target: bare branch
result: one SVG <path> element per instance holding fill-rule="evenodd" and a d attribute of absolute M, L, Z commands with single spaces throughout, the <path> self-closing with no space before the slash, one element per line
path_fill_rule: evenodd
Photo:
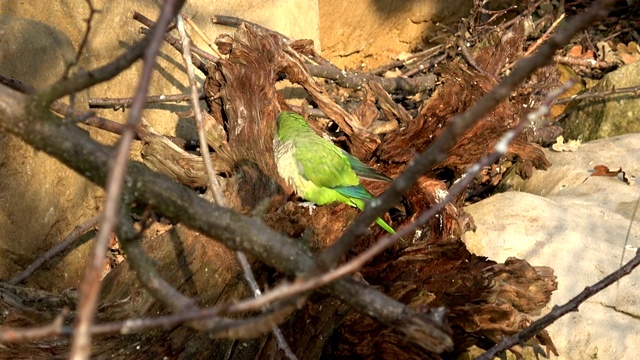
<path fill-rule="evenodd" d="M 89 107 L 94 108 L 113 108 L 114 110 L 118 110 L 122 108 L 127 108 L 131 106 L 133 98 L 108 98 L 104 97 L 102 98 L 90 98 L 88 101 Z M 170 95 L 158 95 L 148 96 L 144 99 L 145 104 L 175 102 L 177 103 L 190 101 L 190 94 L 172 94 Z M 204 99 L 204 95 L 199 93 L 199 98 L 200 100 Z"/>
<path fill-rule="evenodd" d="M 423 76 L 410 78 L 397 77 L 387 78 L 371 76 L 365 73 L 355 73 L 340 69 L 334 66 L 325 66 L 310 64 L 305 64 L 311 75 L 318 77 L 329 79 L 334 81 L 340 86 L 348 88 L 359 88 L 374 78 L 387 92 L 404 91 L 411 93 L 416 93 L 435 88 L 436 83 L 436 76 L 432 74 L 428 74 Z"/>

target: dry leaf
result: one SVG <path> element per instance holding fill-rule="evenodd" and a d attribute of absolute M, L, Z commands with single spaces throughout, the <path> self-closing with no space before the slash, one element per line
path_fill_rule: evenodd
<path fill-rule="evenodd" d="M 570 140 L 565 143 L 564 144 L 564 140 L 563 136 L 558 136 L 556 139 L 556 143 L 551 146 L 552 150 L 553 150 L 557 152 L 569 151 L 574 152 L 572 151 L 577 151 L 581 144 L 580 140 Z"/>
<path fill-rule="evenodd" d="M 581 45 L 576 45 L 569 50 L 567 54 L 568 57 L 587 60 L 595 60 L 595 53 L 591 50 L 587 50 L 583 52 L 583 49 Z"/>
<path fill-rule="evenodd" d="M 626 64 L 630 64 L 640 59 L 640 50 L 637 43 L 631 41 L 628 45 L 622 44 L 617 44 L 618 55 L 622 61 Z"/>
<path fill-rule="evenodd" d="M 622 181 L 629 185 L 631 185 L 631 184 L 630 180 L 626 177 L 626 173 L 624 171 L 623 172 L 621 167 L 616 171 L 612 171 L 606 166 L 602 165 L 598 165 L 593 168 L 594 172 L 590 175 L 593 176 L 600 176 L 613 177 L 617 177 L 618 174 L 622 174 Z"/>
<path fill-rule="evenodd" d="M 568 51 L 567 56 L 572 57 L 580 57 L 582 53 L 582 47 L 581 45 L 577 45 L 573 47 Z"/>
<path fill-rule="evenodd" d="M 622 172 L 621 168 L 617 171 L 610 171 L 610 169 L 606 166 L 602 165 L 598 165 L 594 167 L 594 173 L 591 174 L 591 176 L 604 176 L 613 177 L 617 176 L 618 173 Z"/>

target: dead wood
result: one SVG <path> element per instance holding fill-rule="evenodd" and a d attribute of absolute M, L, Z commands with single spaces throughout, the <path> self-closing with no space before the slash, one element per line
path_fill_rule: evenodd
<path fill-rule="evenodd" d="M 443 131 L 448 122 L 456 115 L 468 109 L 497 84 L 494 74 L 499 73 L 504 65 L 503 60 L 517 58 L 521 53 L 521 48 L 524 41 L 524 26 L 519 24 L 506 33 L 498 34 L 491 34 L 487 45 L 474 49 L 474 63 L 484 70 L 479 72 L 470 67 L 461 59 L 442 65 L 439 71 L 443 76 L 443 85 L 436 91 L 422 108 L 417 117 L 407 126 L 406 130 L 393 133 L 386 137 L 375 155 L 387 162 L 407 162 L 417 153 L 424 151 Z M 456 178 L 464 172 L 466 168 L 490 150 L 504 133 L 515 126 L 524 114 L 531 100 L 531 94 L 527 93 L 501 104 L 493 111 L 478 122 L 458 140 L 445 161 L 435 168 L 447 168 L 453 171 Z M 524 157 L 528 160 L 535 158 L 537 168 L 545 169 L 550 165 L 539 152 L 537 146 L 528 144 L 522 146 L 515 155 Z M 538 76 L 538 82 L 553 82 L 553 74 L 547 70 L 543 76 Z M 527 153 L 534 152 L 535 157 Z"/>
<path fill-rule="evenodd" d="M 445 245 L 433 246 L 422 244 L 404 249 L 397 258 L 390 258 L 364 270 L 363 275 L 368 281 L 375 279 L 374 285 L 415 309 L 426 309 L 444 305 L 447 309 L 447 318 L 452 329 L 455 345 L 453 352 L 441 355 L 431 354 L 430 359 L 453 358 L 472 345 L 481 345 L 487 342 L 498 342 L 503 334 L 514 334 L 526 327 L 550 299 L 551 294 L 557 287 L 553 270 L 547 267 L 533 267 L 523 260 L 511 258 L 501 264 L 469 253 L 462 241 L 456 240 Z M 392 358 L 425 359 L 425 353 L 405 341 L 391 330 L 364 316 L 351 312 L 347 318 L 340 332 L 338 344 L 332 355 L 348 358 L 355 355 L 361 358 Z M 544 331 L 539 342 L 555 351 L 553 343 Z"/>

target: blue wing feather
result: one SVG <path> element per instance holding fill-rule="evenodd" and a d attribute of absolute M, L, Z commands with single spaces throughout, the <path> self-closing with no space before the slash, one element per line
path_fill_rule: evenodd
<path fill-rule="evenodd" d="M 333 189 L 345 197 L 354 198 L 364 200 L 369 200 L 373 198 L 372 194 L 367 191 L 362 185 L 356 185 L 358 186 L 337 187 Z"/>
<path fill-rule="evenodd" d="M 389 182 L 393 181 L 392 179 L 370 167 L 363 163 L 358 159 L 352 155 L 342 149 L 340 149 L 345 157 L 346 157 L 351 167 L 357 176 L 371 180 Z"/>

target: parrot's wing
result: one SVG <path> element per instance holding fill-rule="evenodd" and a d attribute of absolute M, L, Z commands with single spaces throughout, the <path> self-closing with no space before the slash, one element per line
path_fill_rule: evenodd
<path fill-rule="evenodd" d="M 367 200 L 373 199 L 373 195 L 361 185 L 356 186 L 340 187 L 333 189 L 338 192 L 342 195 L 349 198 L 354 198 L 358 199 Z"/>
<path fill-rule="evenodd" d="M 319 187 L 333 188 L 355 186 L 359 184 L 359 180 L 356 174 L 352 169 L 350 163 L 347 158 L 343 155 L 342 150 L 330 142 L 319 137 L 318 139 L 308 139 L 308 141 L 300 141 L 296 143 L 294 155 L 301 175 Z"/>
<path fill-rule="evenodd" d="M 370 180 L 391 182 L 393 180 L 385 175 L 368 166 L 363 163 L 358 159 L 340 148 L 344 155 L 347 159 L 352 169 L 353 169 L 357 176 Z"/>
<path fill-rule="evenodd" d="M 373 199 L 373 195 L 366 190 L 362 185 L 356 185 L 358 186 L 339 187 L 332 189 L 334 190 L 348 199 L 347 204 L 356 207 L 362 211 L 366 210 L 365 209 L 365 200 L 369 200 Z"/>

